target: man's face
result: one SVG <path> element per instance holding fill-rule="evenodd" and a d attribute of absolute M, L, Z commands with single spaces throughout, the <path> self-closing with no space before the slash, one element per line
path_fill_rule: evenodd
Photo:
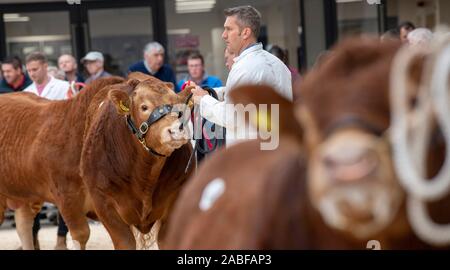
<path fill-rule="evenodd" d="M 162 51 L 152 50 L 149 52 L 144 53 L 144 56 L 145 60 L 152 71 L 152 72 L 156 72 L 163 66 L 164 60 L 164 52 Z"/>
<path fill-rule="evenodd" d="M 228 50 L 234 52 L 240 52 L 242 47 L 243 39 L 241 33 L 242 32 L 238 24 L 236 16 L 228 16 L 224 24 L 224 31 L 222 35 L 222 37 L 226 44 Z"/>
<path fill-rule="evenodd" d="M 408 35 L 412 30 L 413 29 L 408 29 L 403 27 L 403 28 L 400 29 L 400 40 L 404 43 L 408 42 L 407 35 L 408 37 Z"/>
<path fill-rule="evenodd" d="M 193 79 L 200 79 L 203 77 L 204 71 L 204 67 L 202 63 L 201 59 L 189 59 L 187 63 L 188 67 L 188 71 L 190 75 Z"/>
<path fill-rule="evenodd" d="M 63 55 L 58 59 L 58 63 L 59 69 L 63 70 L 65 73 L 69 73 L 74 71 L 77 69 L 77 65 L 75 60 L 72 56 L 68 55 Z"/>
<path fill-rule="evenodd" d="M 38 84 L 42 84 L 46 79 L 48 77 L 47 70 L 48 64 L 40 61 L 31 61 L 26 64 L 26 68 L 29 75 L 32 81 Z"/>
<path fill-rule="evenodd" d="M 10 85 L 14 83 L 19 79 L 22 72 L 20 68 L 16 69 L 14 67 L 12 64 L 3 64 L 1 65 L 1 69 L 3 76 L 3 77 L 6 81 Z"/>
<path fill-rule="evenodd" d="M 84 64 L 86 69 L 90 76 L 97 74 L 103 67 L 103 62 L 99 61 L 100 60 L 96 60 L 94 61 L 85 61 L 85 63 Z"/>

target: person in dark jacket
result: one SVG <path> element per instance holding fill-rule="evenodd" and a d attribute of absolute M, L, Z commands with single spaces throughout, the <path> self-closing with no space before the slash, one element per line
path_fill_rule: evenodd
<path fill-rule="evenodd" d="M 144 53 L 144 59 L 130 66 L 127 73 L 134 72 L 141 72 L 145 74 L 151 75 L 161 80 L 161 81 L 170 82 L 174 84 L 175 91 L 179 93 L 180 89 L 177 85 L 175 74 L 171 67 L 164 63 L 165 49 L 160 43 L 156 42 L 150 42 L 145 46 Z"/>
<path fill-rule="evenodd" d="M 23 72 L 21 60 L 17 57 L 11 57 L 4 60 L 1 65 L 1 70 L 3 78 L 0 82 L 0 94 L 3 93 L 15 92 L 24 90 L 28 86 L 33 83 L 29 77 Z"/>

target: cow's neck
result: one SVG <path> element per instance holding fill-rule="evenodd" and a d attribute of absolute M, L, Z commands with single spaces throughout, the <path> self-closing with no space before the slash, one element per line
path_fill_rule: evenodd
<path fill-rule="evenodd" d="M 150 222 L 149 217 L 153 208 L 153 203 L 152 199 L 155 188 L 160 177 L 161 172 L 166 162 L 167 157 L 158 156 L 147 151 L 129 130 L 124 120 L 120 126 L 120 133 L 122 133 L 121 137 L 126 139 L 129 142 L 123 142 L 133 148 L 133 151 L 124 151 L 130 156 L 126 159 L 131 163 L 127 167 L 131 168 L 132 172 L 134 173 L 129 180 L 132 184 L 131 188 L 137 199 L 142 206 L 141 210 L 138 214 L 141 220 L 140 224 L 146 224 Z"/>
<path fill-rule="evenodd" d="M 141 220 L 145 223 L 148 219 L 148 218 L 151 213 L 153 203 L 152 199 L 154 190 L 157 182 L 160 177 L 161 172 L 164 166 L 167 159 L 166 157 L 158 157 L 147 152 L 146 154 L 149 161 L 151 165 L 150 169 L 150 173 L 146 180 L 142 184 L 142 200 L 143 206 L 141 216 Z M 145 175 L 143 177 L 145 180 Z"/>

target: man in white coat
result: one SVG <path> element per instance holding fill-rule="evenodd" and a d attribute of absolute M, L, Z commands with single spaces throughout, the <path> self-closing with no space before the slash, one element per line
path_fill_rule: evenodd
<path fill-rule="evenodd" d="M 261 15 L 256 9 L 250 6 L 242 6 L 238 7 L 226 9 L 224 13 L 226 17 L 222 37 L 226 43 L 228 51 L 238 56 L 234 58 L 234 63 L 228 77 L 225 87 L 215 89 L 219 96 L 219 100 L 215 99 L 199 87 L 192 89 L 194 96 L 194 102 L 200 105 L 200 115 L 210 121 L 226 128 L 226 143 L 227 147 L 242 140 L 238 134 L 243 134 L 242 127 L 233 122 L 234 112 L 228 109 L 231 102 L 228 97 L 229 91 L 241 85 L 246 85 L 250 84 L 257 85 L 267 85 L 272 87 L 282 96 L 289 100 L 293 99 L 292 85 L 291 80 L 291 74 L 288 68 L 283 62 L 273 55 L 264 50 L 262 44 L 257 42 L 257 38 L 259 34 L 261 22 Z"/>
<path fill-rule="evenodd" d="M 62 100 L 67 98 L 67 93 L 70 86 L 68 82 L 57 79 L 49 75 L 47 70 L 48 66 L 48 61 L 44 54 L 38 52 L 34 52 L 27 56 L 26 61 L 26 67 L 29 77 L 34 82 L 23 91 L 30 92 L 42 97 L 52 100 Z"/>

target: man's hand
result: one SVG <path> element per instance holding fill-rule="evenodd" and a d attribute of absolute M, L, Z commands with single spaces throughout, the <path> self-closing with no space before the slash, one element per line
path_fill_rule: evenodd
<path fill-rule="evenodd" d="M 202 97 L 206 95 L 208 95 L 208 93 L 207 91 L 202 89 L 202 88 L 198 86 L 194 88 L 191 91 L 193 95 L 193 99 L 195 104 L 199 104 Z"/>

